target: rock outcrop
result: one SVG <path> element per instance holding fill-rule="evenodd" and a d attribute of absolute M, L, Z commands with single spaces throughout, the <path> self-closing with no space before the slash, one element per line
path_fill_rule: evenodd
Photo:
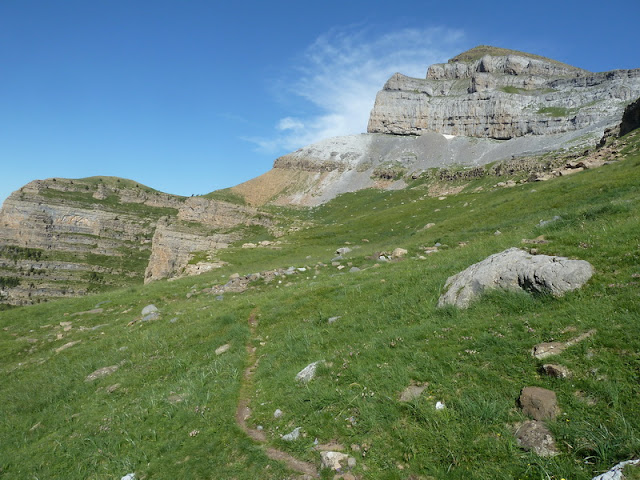
<path fill-rule="evenodd" d="M 402 135 L 421 135 L 427 132 L 479 138 L 509 139 L 526 135 L 548 135 L 577 130 L 597 125 L 601 127 L 613 126 L 619 122 L 626 105 L 640 96 L 640 69 L 593 73 L 553 61 L 518 52 L 501 50 L 497 56 L 487 54 L 478 59 L 431 65 L 425 79 L 411 78 L 398 73 L 393 75 L 378 94 L 369 121 L 368 132 Z M 474 58 L 472 49 L 467 57 Z"/>
<path fill-rule="evenodd" d="M 532 255 L 517 248 L 510 248 L 500 253 L 492 255 L 486 259 L 469 267 L 456 275 L 449 277 L 445 285 L 446 292 L 441 295 L 438 306 L 454 305 L 459 308 L 467 308 L 473 300 L 488 289 L 521 290 L 559 295 L 578 288 L 585 284 L 594 273 L 593 267 L 587 262 L 583 260 L 571 260 L 567 258 L 543 255 Z"/>
<path fill-rule="evenodd" d="M 216 266 L 216 261 L 206 261 L 207 254 L 224 247 L 241 237 L 239 228 L 248 225 L 272 226 L 270 216 L 258 212 L 253 208 L 201 197 L 187 198 L 161 193 L 129 180 L 105 177 L 75 180 L 56 178 L 31 182 L 12 194 L 4 203 L 0 212 L 0 302 L 18 305 L 34 303 L 51 298 L 79 295 L 111 287 L 175 276 L 185 273 L 200 273 Z M 195 253 L 203 253 L 203 261 L 191 262 Z"/>

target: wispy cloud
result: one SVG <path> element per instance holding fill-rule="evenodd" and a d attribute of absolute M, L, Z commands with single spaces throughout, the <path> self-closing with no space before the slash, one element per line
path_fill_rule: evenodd
<path fill-rule="evenodd" d="M 428 65 L 446 60 L 458 53 L 463 39 L 463 32 L 443 28 L 409 29 L 377 34 L 370 29 L 343 28 L 332 30 L 320 36 L 303 53 L 290 70 L 298 77 L 285 83 L 290 95 L 303 101 L 296 108 L 310 113 L 280 119 L 274 126 L 273 135 L 268 138 L 257 138 L 249 139 L 265 152 L 291 151 L 324 138 L 365 132 L 370 112 L 373 106 L 376 94 L 393 73 L 399 72 L 409 76 L 424 78 Z"/>

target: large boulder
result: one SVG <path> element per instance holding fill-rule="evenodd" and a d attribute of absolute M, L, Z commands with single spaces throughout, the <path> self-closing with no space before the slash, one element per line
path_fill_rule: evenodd
<path fill-rule="evenodd" d="M 453 305 L 460 308 L 467 308 L 473 300 L 487 289 L 501 289 L 513 291 L 522 289 L 533 292 L 548 293 L 558 296 L 562 295 L 566 292 L 579 288 L 586 283 L 595 271 L 589 262 L 582 260 L 573 260 L 563 257 L 540 255 L 532 255 L 517 248 L 510 248 L 471 266 L 456 275 L 449 277 L 445 285 L 446 291 L 439 299 L 438 306 Z"/>

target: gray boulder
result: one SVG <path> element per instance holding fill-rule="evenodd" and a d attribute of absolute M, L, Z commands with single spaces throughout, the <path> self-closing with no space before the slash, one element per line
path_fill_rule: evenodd
<path fill-rule="evenodd" d="M 447 291 L 439 298 L 438 307 L 453 305 L 460 308 L 467 308 L 473 300 L 487 289 L 501 289 L 514 291 L 522 289 L 533 292 L 547 292 L 560 297 L 566 292 L 579 288 L 586 283 L 595 271 L 589 262 L 582 260 L 571 260 L 564 257 L 541 255 L 532 255 L 517 248 L 511 248 L 490 256 L 486 259 L 469 267 L 465 270 L 453 276 L 449 277 L 445 285 Z"/>

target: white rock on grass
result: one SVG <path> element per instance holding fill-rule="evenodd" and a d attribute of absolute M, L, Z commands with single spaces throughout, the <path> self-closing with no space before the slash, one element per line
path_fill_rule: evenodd
<path fill-rule="evenodd" d="M 569 291 L 579 288 L 586 283 L 595 271 L 589 262 L 582 260 L 573 260 L 563 257 L 540 255 L 532 255 L 517 248 L 511 248 L 490 256 L 486 259 L 469 267 L 456 275 L 449 277 L 445 285 L 446 291 L 439 299 L 438 306 L 453 305 L 460 308 L 467 308 L 474 299 L 488 289 L 501 289 L 514 291 L 522 289 L 537 292 L 546 292 L 559 296 Z"/>
<path fill-rule="evenodd" d="M 294 441 L 298 439 L 300 435 L 300 433 L 301 427 L 297 427 L 291 432 L 287 434 L 282 436 L 282 440 L 287 441 Z"/>
<path fill-rule="evenodd" d="M 145 316 L 155 312 L 158 312 L 158 308 L 155 305 L 151 304 L 146 306 L 142 309 L 141 315 Z"/>
<path fill-rule="evenodd" d="M 130 473 L 126 475 L 122 477 L 121 476 L 121 480 L 135 480 L 136 476 L 135 477 L 135 473 Z"/>
<path fill-rule="evenodd" d="M 297 382 L 307 383 L 312 380 L 315 376 L 318 364 L 322 361 L 317 361 L 308 365 L 297 374 L 295 378 Z"/>
<path fill-rule="evenodd" d="M 592 480 L 624 480 L 623 469 L 628 465 L 634 465 L 639 466 L 636 468 L 640 468 L 640 460 L 628 460 L 630 461 L 625 461 L 618 464 L 608 471 L 604 473 L 593 478 Z"/>
<path fill-rule="evenodd" d="M 322 467 L 331 469 L 337 471 L 341 471 L 355 466 L 355 458 L 343 453 L 335 451 L 322 451 L 321 454 L 321 459 Z"/>

